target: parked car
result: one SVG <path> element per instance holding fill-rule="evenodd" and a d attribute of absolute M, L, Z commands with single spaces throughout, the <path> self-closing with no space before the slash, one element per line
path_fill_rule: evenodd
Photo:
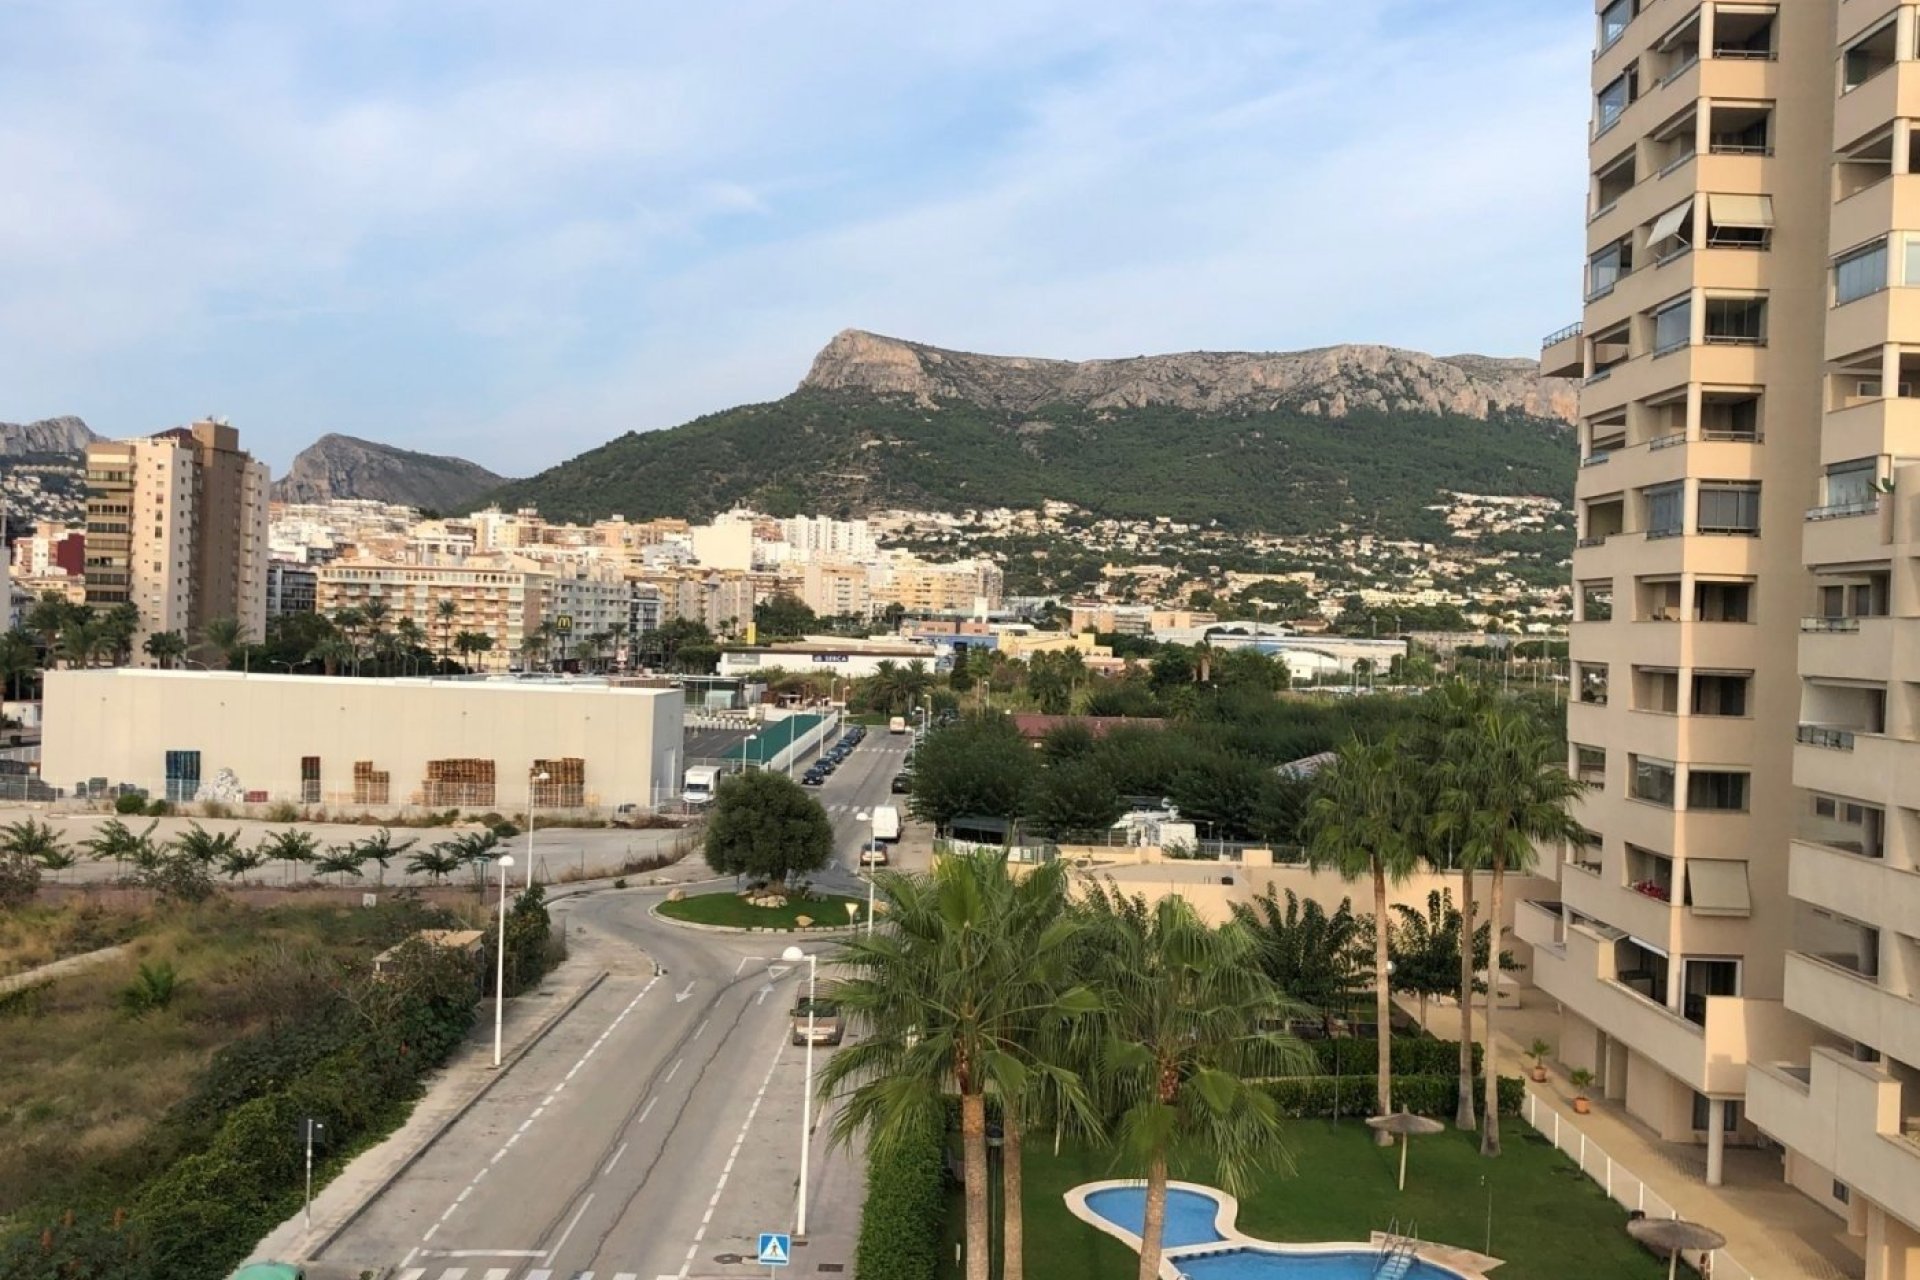
<path fill-rule="evenodd" d="M 864 867 L 882 867 L 890 864 L 890 856 L 886 847 L 882 842 L 875 840 L 870 842 L 859 853 L 859 864 Z"/>
<path fill-rule="evenodd" d="M 895 794 L 905 794 L 910 792 L 912 783 L 912 774 L 903 772 L 894 776 L 890 785 L 890 793 Z"/>
<path fill-rule="evenodd" d="M 803 776 L 801 780 L 803 786 L 822 786 L 827 776 L 823 771 L 809 770 Z"/>
<path fill-rule="evenodd" d="M 843 1039 L 843 1026 L 838 1003 L 827 994 L 822 994 L 810 1001 L 803 995 L 796 1002 L 791 1014 L 791 1043 L 798 1046 L 808 1043 L 810 1030 L 812 1042 L 817 1045 L 839 1045 Z"/>

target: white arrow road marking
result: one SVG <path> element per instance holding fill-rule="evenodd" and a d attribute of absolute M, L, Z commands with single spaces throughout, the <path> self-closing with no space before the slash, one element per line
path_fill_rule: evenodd
<path fill-rule="evenodd" d="M 690 982 L 685 989 L 677 993 L 675 997 L 676 1002 L 683 1002 L 690 998 L 695 988 L 695 983 Z"/>

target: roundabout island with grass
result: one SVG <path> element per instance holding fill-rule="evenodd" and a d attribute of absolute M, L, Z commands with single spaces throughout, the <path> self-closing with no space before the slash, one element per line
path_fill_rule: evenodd
<path fill-rule="evenodd" d="M 660 903 L 657 914 L 679 922 L 710 927 L 791 931 L 812 928 L 843 928 L 865 922 L 866 901 L 842 895 L 784 891 L 774 886 L 737 891 L 726 890 L 667 898 Z"/>

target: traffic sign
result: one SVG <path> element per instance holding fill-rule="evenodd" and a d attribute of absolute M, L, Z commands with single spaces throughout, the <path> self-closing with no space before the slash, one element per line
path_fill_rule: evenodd
<path fill-rule="evenodd" d="M 790 1265 L 791 1249 L 791 1236 L 786 1233 L 762 1232 L 758 1238 L 757 1264 L 772 1267 L 784 1267 Z"/>

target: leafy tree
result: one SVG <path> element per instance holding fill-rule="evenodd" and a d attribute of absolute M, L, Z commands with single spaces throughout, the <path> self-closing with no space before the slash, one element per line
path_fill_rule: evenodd
<path fill-rule="evenodd" d="M 382 826 L 374 835 L 355 842 L 355 850 L 360 856 L 363 862 L 372 861 L 380 867 L 379 883 L 384 884 L 384 875 L 393 860 L 403 856 L 418 842 L 414 838 L 395 843 L 390 829 Z"/>
<path fill-rule="evenodd" d="M 265 834 L 256 848 L 263 862 L 272 861 L 306 865 L 314 862 L 319 855 L 319 840 L 313 833 L 289 826 L 286 830 Z"/>
<path fill-rule="evenodd" d="M 34 858 L 15 853 L 0 854 L 0 909 L 17 910 L 32 901 L 38 891 L 42 876 L 41 866 Z"/>
<path fill-rule="evenodd" d="M 0 828 L 0 855 L 28 860 L 42 867 L 48 866 L 50 859 L 57 860 L 68 852 L 65 843 L 54 827 L 29 817 Z"/>
<path fill-rule="evenodd" d="M 833 835 L 825 810 L 799 785 L 777 772 L 761 770 L 727 777 L 716 791 L 704 845 L 705 860 L 719 874 L 789 881 L 794 875 L 821 870 L 832 857 Z"/>
<path fill-rule="evenodd" d="M 1051 728 L 1042 739 L 1040 749 L 1044 758 L 1051 764 L 1083 759 L 1092 755 L 1096 746 L 1096 741 L 1091 730 L 1084 723 L 1069 721 Z"/>
<path fill-rule="evenodd" d="M 195 822 L 190 822 L 188 831 L 175 837 L 171 844 L 173 850 L 204 868 L 219 864 L 223 865 L 239 852 L 239 834 L 238 830 L 220 833 L 210 833 Z"/>
<path fill-rule="evenodd" d="M 407 864 L 408 873 L 427 876 L 433 883 L 440 883 L 448 876 L 458 871 L 463 860 L 448 842 L 441 842 L 420 850 L 412 855 Z"/>
<path fill-rule="evenodd" d="M 1419 1002 L 1421 1023 L 1425 1023 L 1428 999 L 1441 996 L 1458 998 L 1462 989 L 1460 972 L 1462 913 L 1453 903 L 1450 889 L 1429 892 L 1424 912 L 1404 903 L 1392 904 L 1397 921 L 1391 937 L 1394 989 L 1414 995 Z M 1483 923 L 1477 928 L 1471 953 L 1474 973 L 1487 969 L 1491 944 L 1491 925 Z M 1518 967 L 1510 952 L 1501 952 L 1500 969 L 1508 972 Z M 1471 990 L 1485 991 L 1485 983 L 1474 979 Z"/>
<path fill-rule="evenodd" d="M 328 847 L 326 852 L 314 860 L 314 869 L 318 875 L 338 875 L 343 884 L 347 876 L 362 877 L 364 858 L 356 844 L 351 843 L 346 845 Z"/>
<path fill-rule="evenodd" d="M 1075 759 L 1052 764 L 1034 779 L 1027 805 L 1030 820 L 1041 830 L 1052 834 L 1097 831 L 1110 827 L 1124 811 L 1123 802 L 1106 772 L 1091 760 Z"/>
<path fill-rule="evenodd" d="M 715 645 L 686 645 L 679 650 L 669 670 L 684 674 L 712 674 L 717 668 L 721 650 Z"/>
<path fill-rule="evenodd" d="M 169 669 L 187 653 L 188 647 L 185 636 L 176 630 L 155 633 L 147 637 L 142 647 L 146 655 L 156 660 L 161 669 Z"/>
<path fill-rule="evenodd" d="M 236 831 L 234 844 L 222 852 L 219 865 L 221 873 L 233 881 L 258 869 L 264 864 L 264 858 L 258 848 L 248 848 L 238 844 L 238 834 Z"/>
<path fill-rule="evenodd" d="M 1373 744 L 1352 740 L 1340 749 L 1334 761 L 1317 776 L 1306 823 L 1309 860 L 1315 868 L 1331 867 L 1349 881 L 1370 875 L 1373 889 L 1374 980 L 1377 1030 L 1377 1115 L 1387 1115 L 1392 1111 L 1390 1033 L 1391 1008 L 1388 885 L 1402 883 L 1418 868 L 1418 849 L 1408 836 L 1416 796 L 1397 741 L 1390 738 Z M 1393 1136 L 1383 1130 L 1377 1135 L 1382 1145 L 1390 1145 Z"/>
<path fill-rule="evenodd" d="M 1010 821 L 1023 816 L 1035 757 L 1007 716 L 995 714 L 969 717 L 927 736 L 916 753 L 910 800 L 912 815 L 943 830 L 961 816 L 991 817 Z"/>
<path fill-rule="evenodd" d="M 1184 753 L 1185 759 L 1170 778 L 1167 793 L 1179 807 L 1183 817 L 1205 824 L 1217 837 L 1244 839 L 1253 836 L 1261 795 L 1271 771 L 1253 758 L 1220 751 L 1199 749 L 1188 746 Z"/>
<path fill-rule="evenodd" d="M 812 609 L 789 592 L 781 590 L 754 606 L 753 615 L 757 636 L 762 643 L 771 640 L 800 638 L 816 628 L 818 620 Z"/>
<path fill-rule="evenodd" d="M 820 1081 L 822 1095 L 843 1095 L 833 1132 L 838 1143 L 865 1132 L 873 1158 L 881 1162 L 943 1125 L 948 1095 L 959 1095 L 968 1280 L 986 1280 L 991 1270 L 987 1151 L 988 1099 L 997 1096 L 1003 1104 L 1009 1208 L 1005 1275 L 1021 1275 L 1021 1217 L 1011 1209 L 1019 1188 L 1020 1135 L 1027 1102 L 1043 1096 L 1086 1126 L 1094 1121 L 1080 1077 L 1044 1050 L 1058 1045 L 1041 1028 L 1094 1011 L 1098 1001 L 1072 981 L 1072 960 L 1079 926 L 1065 910 L 1064 868 L 1054 863 L 1016 880 L 999 857 L 943 858 L 928 877 L 879 872 L 875 887 L 885 902 L 889 929 L 850 942 L 841 959 L 837 999 L 866 1026 L 867 1034 L 829 1058 Z"/>
<path fill-rule="evenodd" d="M 1537 845 L 1578 839 L 1581 832 L 1569 809 L 1585 788 L 1564 770 L 1564 751 L 1544 732 L 1529 711 L 1513 703 L 1496 703 L 1477 719 L 1471 753 L 1465 760 L 1457 782 L 1463 791 L 1450 799 L 1449 806 L 1467 814 L 1462 841 L 1467 858 L 1490 871 L 1488 917 L 1497 926 L 1501 916 L 1504 874 L 1509 870 L 1524 873 L 1535 864 Z M 1483 1103 L 1488 1122 L 1481 1127 L 1481 1154 L 1491 1156 L 1500 1154 L 1497 1093 L 1496 982 L 1490 981 L 1484 1014 L 1486 1041 L 1483 1070 L 1487 1083 Z"/>
<path fill-rule="evenodd" d="M 1283 1018 L 1291 1006 L 1258 969 L 1255 939 L 1236 923 L 1212 930 L 1182 898 L 1170 896 L 1154 904 L 1110 894 L 1096 887 L 1087 900 L 1096 988 L 1101 994 L 1095 1076 L 1117 1143 L 1121 1176 L 1145 1177 L 1146 1194 L 1138 1274 L 1141 1280 L 1157 1280 L 1160 1273 L 1170 1155 L 1176 1147 L 1213 1163 L 1221 1185 L 1232 1194 L 1244 1194 L 1253 1171 L 1269 1163 L 1289 1164 L 1275 1101 L 1255 1081 L 1304 1070 L 1308 1058 L 1296 1041 L 1255 1029 Z"/>
<path fill-rule="evenodd" d="M 41 668 L 40 653 L 31 634 L 23 628 L 17 627 L 0 635 L 0 679 L 4 679 L 7 696 L 11 698 L 23 697 L 29 686 L 29 682 L 38 676 Z"/>
<path fill-rule="evenodd" d="M 152 838 L 158 821 L 149 822 L 145 829 L 137 834 L 126 824 L 117 817 L 101 823 L 93 836 L 82 841 L 81 846 L 94 861 L 112 860 L 118 865 L 133 863 L 137 868 L 151 864 L 155 853 L 155 844 Z"/>

